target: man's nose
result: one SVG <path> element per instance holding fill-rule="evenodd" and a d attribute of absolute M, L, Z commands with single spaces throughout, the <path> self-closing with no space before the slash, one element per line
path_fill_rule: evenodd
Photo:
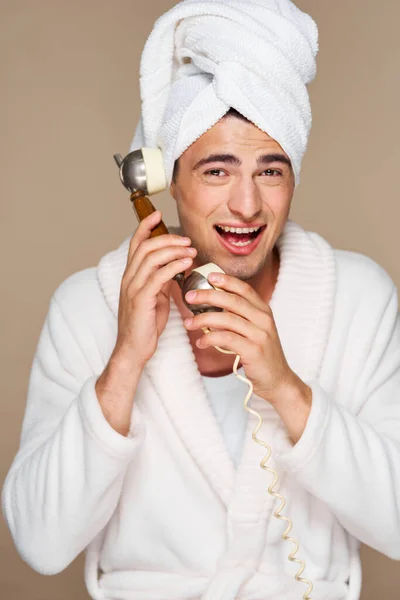
<path fill-rule="evenodd" d="M 228 206 L 231 212 L 243 220 L 248 221 L 259 215 L 262 209 L 262 199 L 257 185 L 252 177 L 242 177 L 232 188 L 229 199 Z"/>

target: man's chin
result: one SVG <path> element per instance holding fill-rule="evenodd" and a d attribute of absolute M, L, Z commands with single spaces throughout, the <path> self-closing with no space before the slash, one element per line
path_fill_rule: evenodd
<path fill-rule="evenodd" d="M 251 270 L 236 270 L 235 272 L 227 273 L 230 275 L 237 278 L 238 279 L 246 282 L 249 281 L 253 280 L 255 278 L 260 275 L 263 270 L 264 266 L 259 267 L 259 268 Z"/>
<path fill-rule="evenodd" d="M 259 262 L 257 265 L 245 263 L 245 261 L 241 261 L 236 257 L 230 260 L 221 260 L 218 263 L 216 259 L 208 262 L 213 262 L 225 271 L 225 273 L 243 281 L 247 281 L 251 280 L 260 275 L 265 267 L 265 261 Z"/>

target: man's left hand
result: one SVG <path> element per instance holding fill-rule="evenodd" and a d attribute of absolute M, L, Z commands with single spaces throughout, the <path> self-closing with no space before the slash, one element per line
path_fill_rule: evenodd
<path fill-rule="evenodd" d="M 223 308 L 223 312 L 206 312 L 184 321 L 185 327 L 191 331 L 208 327 L 213 330 L 197 340 L 196 346 L 203 349 L 215 346 L 230 350 L 240 355 L 246 376 L 253 384 L 255 394 L 274 404 L 294 390 L 302 382 L 290 368 L 286 360 L 280 341 L 273 315 L 270 306 L 262 300 L 256 291 L 247 283 L 227 274 L 216 274 L 217 279 L 212 275 L 208 276 L 210 283 L 218 287 L 218 290 L 197 290 L 186 295 L 186 300 L 192 304 L 207 304 Z"/>

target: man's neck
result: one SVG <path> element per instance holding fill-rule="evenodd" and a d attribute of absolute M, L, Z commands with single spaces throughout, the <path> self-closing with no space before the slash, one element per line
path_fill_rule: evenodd
<path fill-rule="evenodd" d="M 231 372 L 234 359 L 234 355 L 229 355 L 223 354 L 214 348 L 204 349 L 198 349 L 195 344 L 196 340 L 203 335 L 203 331 L 190 331 L 188 334 L 200 373 L 203 375 L 214 376 L 222 376 Z M 275 247 L 262 273 L 249 282 L 265 303 L 269 303 L 276 285 L 280 266 L 280 260 L 279 253 L 276 247 Z M 177 283 L 173 282 L 171 290 L 171 295 L 180 312 L 182 319 L 193 316 L 192 312 L 187 308 L 183 301 L 181 291 Z"/>

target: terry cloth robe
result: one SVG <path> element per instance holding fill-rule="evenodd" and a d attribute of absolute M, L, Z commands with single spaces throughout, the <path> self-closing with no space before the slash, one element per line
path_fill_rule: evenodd
<path fill-rule="evenodd" d="M 210 406 L 179 311 L 172 301 L 169 320 L 155 353 L 143 372 L 134 400 L 130 432 L 127 438 L 114 431 L 104 417 L 95 392 L 95 383 L 107 363 L 116 341 L 120 283 L 126 262 L 130 236 L 117 249 L 104 256 L 97 267 L 85 269 L 64 280 L 53 294 L 33 362 L 20 447 L 3 488 L 3 509 L 19 553 L 38 572 L 51 574 L 61 571 L 86 548 L 85 582 L 94 600 L 300 600 L 307 587 L 292 578 L 299 567 L 286 559 L 293 545 L 280 539 L 286 524 L 273 517 L 274 501 L 266 491 L 272 477 L 259 467 L 265 450 L 250 439 L 256 420 L 249 416 L 242 457 L 236 470 Z M 305 576 L 314 582 L 313 600 L 354 600 L 359 599 L 361 579 L 359 548 L 360 540 L 392 558 L 400 559 L 400 330 L 397 289 L 386 271 L 369 257 L 350 251 L 333 249 L 325 239 L 289 220 L 277 243 L 281 260 L 279 277 L 270 303 L 288 364 L 312 389 L 312 408 L 303 434 L 295 446 L 290 443 L 285 428 L 271 405 L 254 395 L 251 402 L 265 420 L 258 436 L 272 444 L 271 466 L 277 467 L 287 505 L 283 511 L 293 519 L 293 536 L 300 540 L 299 557 L 306 560 Z"/>

